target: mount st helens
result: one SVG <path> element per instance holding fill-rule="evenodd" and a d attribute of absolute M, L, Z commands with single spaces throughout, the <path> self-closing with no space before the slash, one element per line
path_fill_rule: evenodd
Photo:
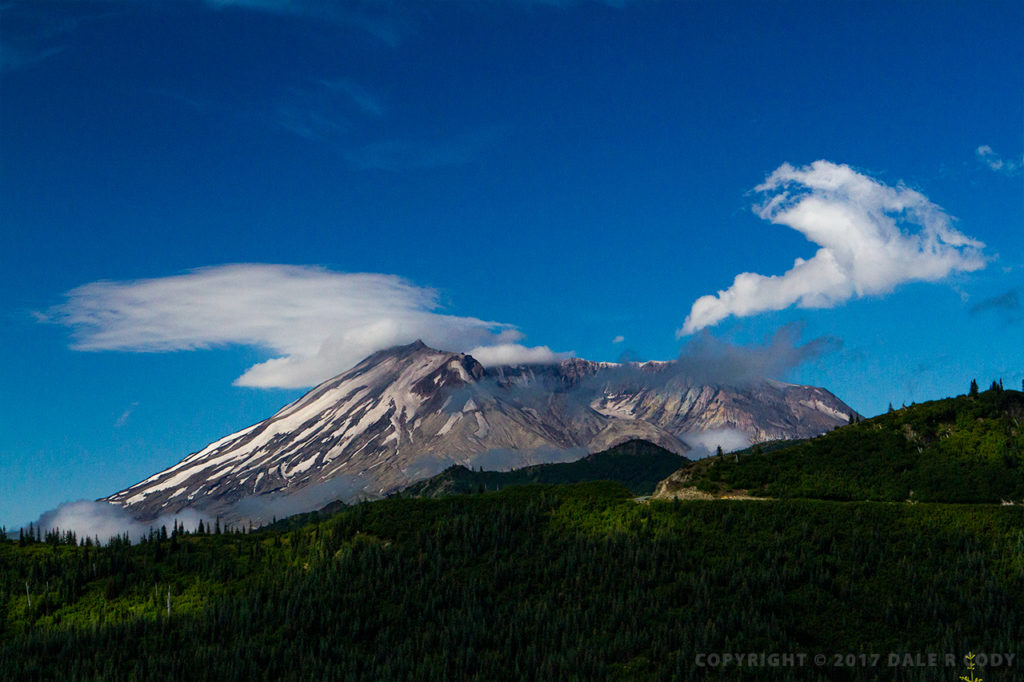
<path fill-rule="evenodd" d="M 470 355 L 431 349 L 419 341 L 372 354 L 351 369 L 323 383 L 267 419 L 218 440 L 171 467 L 107 498 L 144 520 L 190 508 L 231 518 L 261 518 L 260 502 L 284 499 L 307 500 L 310 509 L 331 499 L 351 500 L 380 497 L 433 475 L 453 464 L 492 470 L 505 470 L 534 464 L 575 460 L 632 439 L 644 439 L 679 455 L 692 450 L 687 439 L 702 432 L 729 429 L 751 442 L 812 437 L 849 422 L 853 410 L 825 389 L 764 380 L 734 386 L 697 384 L 682 373 L 675 362 L 603 363 L 571 358 L 556 364 L 485 367 Z"/>

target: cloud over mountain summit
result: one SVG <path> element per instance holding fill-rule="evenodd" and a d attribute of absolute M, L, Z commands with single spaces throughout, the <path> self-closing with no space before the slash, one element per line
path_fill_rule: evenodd
<path fill-rule="evenodd" d="M 509 324 L 441 313 L 437 290 L 417 286 L 395 275 L 371 273 L 341 273 L 318 267 L 263 264 L 235 264 L 200 268 L 176 276 L 128 281 L 96 281 L 68 291 L 65 302 L 51 308 L 39 318 L 72 328 L 75 350 L 157 352 L 203 349 L 234 345 L 255 347 L 270 351 L 275 357 L 250 367 L 235 383 L 242 386 L 296 388 L 314 385 L 348 368 L 375 351 L 420 339 L 435 347 L 457 350 L 483 349 L 481 354 L 493 363 L 550 361 L 564 356 L 544 347 L 528 348 L 517 343 L 524 335 Z"/>

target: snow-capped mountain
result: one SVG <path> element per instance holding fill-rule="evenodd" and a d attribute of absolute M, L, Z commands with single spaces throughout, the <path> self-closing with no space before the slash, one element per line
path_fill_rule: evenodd
<path fill-rule="evenodd" d="M 672 372 L 674 363 L 613 364 L 574 359 L 551 365 L 485 368 L 470 355 L 434 350 L 419 342 L 374 353 L 349 371 L 321 384 L 268 419 L 219 440 L 164 471 L 106 499 L 145 519 L 191 507 L 235 517 L 259 517 L 257 501 L 309 495 L 319 487 L 342 499 L 378 496 L 435 474 L 454 463 L 490 469 L 508 469 L 538 463 L 571 460 L 639 437 L 682 455 L 690 449 L 681 438 L 692 432 L 723 428 L 739 429 L 752 441 L 812 436 L 847 422 L 851 410 L 825 389 L 766 382 L 743 389 L 691 385 Z M 310 508 L 324 500 L 310 496 Z"/>

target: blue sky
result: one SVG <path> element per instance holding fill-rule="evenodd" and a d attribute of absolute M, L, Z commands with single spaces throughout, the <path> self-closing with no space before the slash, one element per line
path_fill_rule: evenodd
<path fill-rule="evenodd" d="M 780 329 L 828 349 L 780 377 L 827 387 L 864 414 L 964 391 L 971 378 L 1019 387 L 1024 375 L 1024 10 L 1020 3 L 916 2 L 319 2 L 262 0 L 33 2 L 5 2 L 0 18 L 0 524 L 21 524 L 64 501 L 108 495 L 161 469 L 218 437 L 255 422 L 371 350 L 415 336 L 496 362 L 575 355 L 597 360 L 673 358 L 698 334 L 740 345 L 761 345 Z"/>

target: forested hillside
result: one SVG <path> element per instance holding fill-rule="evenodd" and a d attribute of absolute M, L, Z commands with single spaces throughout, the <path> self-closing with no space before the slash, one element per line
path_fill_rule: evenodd
<path fill-rule="evenodd" d="M 978 502 L 1024 501 L 1024 394 L 995 385 L 988 391 L 914 405 L 839 428 L 819 438 L 789 444 L 782 442 L 702 460 L 679 471 L 667 487 L 668 492 L 688 488 L 715 495 L 738 489 L 758 496 L 842 500 Z"/>
<path fill-rule="evenodd" d="M 474 471 L 463 466 L 454 466 L 431 478 L 414 484 L 400 491 L 403 496 L 434 497 L 453 494 L 494 491 L 511 486 L 534 483 L 561 484 L 603 480 L 620 482 L 636 495 L 650 495 L 660 481 L 685 464 L 690 463 L 687 459 L 647 441 L 632 440 L 599 453 L 595 453 L 573 462 L 536 465 L 510 471 Z"/>
<path fill-rule="evenodd" d="M 1020 507 L 784 501 L 634 502 L 628 489 L 608 482 L 566 486 L 524 486 L 491 493 L 424 499 L 397 498 L 345 508 L 327 519 L 290 530 L 202 535 L 160 532 L 138 544 L 117 541 L 103 547 L 61 544 L 72 537 L 0 545 L 0 680 L 714 680 L 954 680 L 963 669 L 885 666 L 888 652 L 1016 652 L 1024 638 L 1024 511 Z M 797 667 L 713 668 L 697 666 L 698 654 L 732 651 L 882 654 L 880 667 Z M 1019 667 L 982 670 L 985 682 L 1022 679 Z"/>

